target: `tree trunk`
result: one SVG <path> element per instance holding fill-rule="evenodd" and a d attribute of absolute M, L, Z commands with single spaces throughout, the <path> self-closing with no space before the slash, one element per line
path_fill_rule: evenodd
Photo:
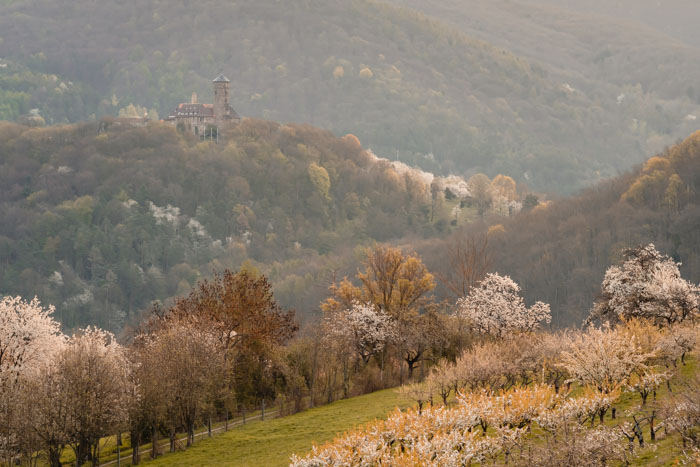
<path fill-rule="evenodd" d="M 261 421 L 264 421 L 265 411 L 265 400 L 263 397 L 261 405 Z"/>
<path fill-rule="evenodd" d="M 132 464 L 137 466 L 140 462 L 140 441 L 136 435 L 135 437 L 133 431 L 131 435 L 132 455 Z"/>
<path fill-rule="evenodd" d="M 639 444 L 640 447 L 644 447 L 644 441 L 642 429 L 640 425 L 640 421 L 638 421 L 633 415 L 633 419 L 635 423 L 633 429 L 634 433 L 638 440 Z"/>
<path fill-rule="evenodd" d="M 90 455 L 90 459 L 93 467 L 99 467 L 100 448 L 99 447 L 99 438 L 94 446 L 94 449 L 91 449 Z"/>
<path fill-rule="evenodd" d="M 349 372 L 349 366 L 346 359 L 343 364 L 343 399 L 347 399 L 349 396 L 349 388 L 350 384 L 349 379 L 350 379 Z"/>
<path fill-rule="evenodd" d="M 211 438 L 212 436 L 212 425 L 211 416 L 209 416 L 207 422 L 208 433 L 208 437 Z"/>
<path fill-rule="evenodd" d="M 381 387 L 385 389 L 384 375 L 386 364 L 387 353 L 386 349 L 383 349 L 381 353 L 380 364 L 380 379 Z"/>
<path fill-rule="evenodd" d="M 81 467 L 85 462 L 87 458 L 88 451 L 88 446 L 86 442 L 83 441 L 78 444 L 76 455 L 76 465 L 77 467 Z"/>
<path fill-rule="evenodd" d="M 50 447 L 48 453 L 48 459 L 51 467 L 61 467 L 61 450 L 57 447 Z"/>
<path fill-rule="evenodd" d="M 189 447 L 194 443 L 194 425 L 192 424 L 188 426 L 187 431 L 187 439 L 186 446 Z"/>
<path fill-rule="evenodd" d="M 334 390 L 336 382 L 336 371 L 333 371 L 332 376 L 332 378 L 330 374 L 328 377 L 328 392 L 327 403 L 329 404 L 333 402 L 333 398 Z"/>
<path fill-rule="evenodd" d="M 151 455 L 149 456 L 153 459 L 156 459 L 158 455 L 158 431 L 155 425 L 152 428 L 152 434 L 151 432 L 152 442 Z"/>

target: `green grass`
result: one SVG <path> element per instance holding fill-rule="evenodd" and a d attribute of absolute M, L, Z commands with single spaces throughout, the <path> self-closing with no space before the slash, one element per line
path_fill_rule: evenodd
<path fill-rule="evenodd" d="M 435 213 L 435 223 L 439 220 L 443 220 L 448 223 L 455 219 L 451 212 L 455 207 L 460 205 L 460 202 L 457 198 L 452 200 L 445 200 Z M 460 226 L 474 222 L 480 219 L 477 208 L 471 207 L 465 207 L 460 209 L 460 212 L 457 221 L 457 225 Z"/>
<path fill-rule="evenodd" d="M 162 465 L 185 466 L 227 465 L 234 466 L 278 466 L 287 465 L 292 454 L 303 455 L 309 452 L 314 443 L 321 444 L 331 440 L 339 434 L 378 418 L 385 418 L 396 407 L 405 408 L 412 404 L 400 398 L 394 388 L 340 401 L 286 417 L 260 422 L 253 422 L 208 439 L 198 441 L 186 451 L 173 454 L 167 454 L 152 462 L 144 449 L 143 463 L 152 466 Z M 665 436 L 662 429 L 658 434 L 656 443 L 651 443 L 648 428 L 644 427 L 644 436 L 647 446 L 642 449 L 637 448 L 631 460 L 631 465 L 657 466 L 676 465 L 681 456 L 681 442 L 678 435 Z M 623 393 L 616 405 L 618 420 L 611 420 L 609 411 L 604 424 L 613 426 L 630 419 L 629 412 L 641 403 L 638 393 Z M 679 367 L 679 374 L 673 378 L 673 386 L 680 389 L 679 384 L 698 370 L 697 358 L 690 358 L 685 366 Z M 663 385 L 658 392 L 658 401 L 662 401 L 669 393 Z M 648 405 L 654 404 L 650 396 Z M 454 404 L 454 395 L 450 400 Z"/>
<path fill-rule="evenodd" d="M 100 465 L 117 460 L 117 436 L 109 436 L 101 439 L 100 446 Z M 130 438 L 128 433 L 122 433 L 121 458 L 122 465 L 130 465 L 132 453 L 131 447 Z M 73 465 L 75 462 L 75 453 L 70 447 L 66 447 L 61 456 L 62 465 Z M 140 445 L 140 449 L 142 461 L 148 460 L 152 446 L 151 442 L 146 442 Z M 239 414 L 232 416 L 228 423 L 231 430 L 239 426 L 242 420 L 242 416 Z M 247 412 L 248 423 L 255 423 L 262 412 L 259 410 Z M 212 424 L 212 428 L 215 436 L 220 434 L 226 422 L 221 421 Z M 202 435 L 208 431 L 207 426 L 200 426 L 195 429 L 196 443 L 200 440 Z M 267 409 L 266 414 L 270 412 L 270 417 L 274 417 L 279 407 L 272 406 Z M 161 437 L 159 439 L 160 450 L 163 450 L 163 445 L 167 445 L 169 439 Z M 38 466 L 48 465 L 44 457 L 39 457 Z M 185 433 L 178 433 L 176 438 L 184 443 Z"/>
<path fill-rule="evenodd" d="M 340 401 L 292 415 L 263 422 L 252 423 L 206 440 L 200 441 L 186 451 L 173 454 L 167 454 L 157 460 L 143 463 L 152 466 L 162 465 L 183 466 L 279 466 L 288 465 L 290 456 L 294 453 L 300 455 L 306 454 L 315 443 L 320 444 L 333 439 L 336 435 L 377 418 L 384 418 L 396 407 L 405 408 L 412 404 L 400 398 L 395 389 L 388 389 L 370 394 Z"/>

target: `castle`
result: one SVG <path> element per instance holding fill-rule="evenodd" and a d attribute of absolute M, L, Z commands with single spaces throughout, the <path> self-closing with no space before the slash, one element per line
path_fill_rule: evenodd
<path fill-rule="evenodd" d="M 193 92 L 191 102 L 179 104 L 175 111 L 164 120 L 184 129 L 186 129 L 203 138 L 212 136 L 212 128 L 216 128 L 216 135 L 218 139 L 218 129 L 240 122 L 240 117 L 231 106 L 229 102 L 230 90 L 230 80 L 221 74 L 213 80 L 214 94 L 214 104 L 201 104 L 197 102 L 197 94 Z"/>

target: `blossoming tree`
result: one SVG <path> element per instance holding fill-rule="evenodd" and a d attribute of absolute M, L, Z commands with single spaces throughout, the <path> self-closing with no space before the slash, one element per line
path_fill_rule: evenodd
<path fill-rule="evenodd" d="M 391 339 L 396 338 L 396 326 L 394 321 L 390 316 L 377 306 L 355 302 L 349 309 L 330 314 L 327 318 L 327 322 L 333 334 L 348 341 L 362 361 L 366 364 L 372 356 L 383 349 Z"/>
<path fill-rule="evenodd" d="M 520 294 L 520 287 L 509 277 L 493 273 L 487 275 L 478 287 L 473 287 L 468 295 L 457 302 L 458 311 L 462 316 L 470 321 L 477 332 L 496 336 L 500 336 L 517 331 L 532 331 L 538 329 L 542 322 L 549 323 L 552 319 L 549 305 L 539 301 L 530 307 L 526 307 Z"/>
<path fill-rule="evenodd" d="M 23 453 L 31 456 L 36 447 L 36 437 L 26 437 L 19 434 L 24 431 L 27 404 L 32 403 L 26 395 L 32 393 L 27 388 L 28 383 L 36 378 L 39 370 L 49 362 L 64 346 L 65 338 L 60 331 L 60 325 L 52 318 L 53 307 L 43 308 L 36 298 L 28 302 L 19 297 L 4 297 L 0 302 L 0 421 L 0 459 L 12 459 Z"/>
<path fill-rule="evenodd" d="M 653 244 L 625 250 L 624 254 L 626 259 L 621 266 L 611 266 L 607 271 L 601 286 L 602 290 L 601 298 L 595 303 L 587 322 L 600 321 L 607 321 L 613 324 L 632 318 L 650 319 L 658 325 L 669 325 L 698 315 L 700 311 L 700 287 L 681 278 L 679 269 L 680 263 L 676 263 L 670 258 L 658 252 Z"/>

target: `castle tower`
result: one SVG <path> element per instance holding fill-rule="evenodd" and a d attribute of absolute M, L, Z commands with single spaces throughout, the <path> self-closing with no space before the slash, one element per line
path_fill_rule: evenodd
<path fill-rule="evenodd" d="M 229 102 L 230 80 L 221 73 L 217 78 L 213 80 L 214 88 L 214 114 L 217 127 L 221 126 L 232 118 L 232 109 Z"/>

